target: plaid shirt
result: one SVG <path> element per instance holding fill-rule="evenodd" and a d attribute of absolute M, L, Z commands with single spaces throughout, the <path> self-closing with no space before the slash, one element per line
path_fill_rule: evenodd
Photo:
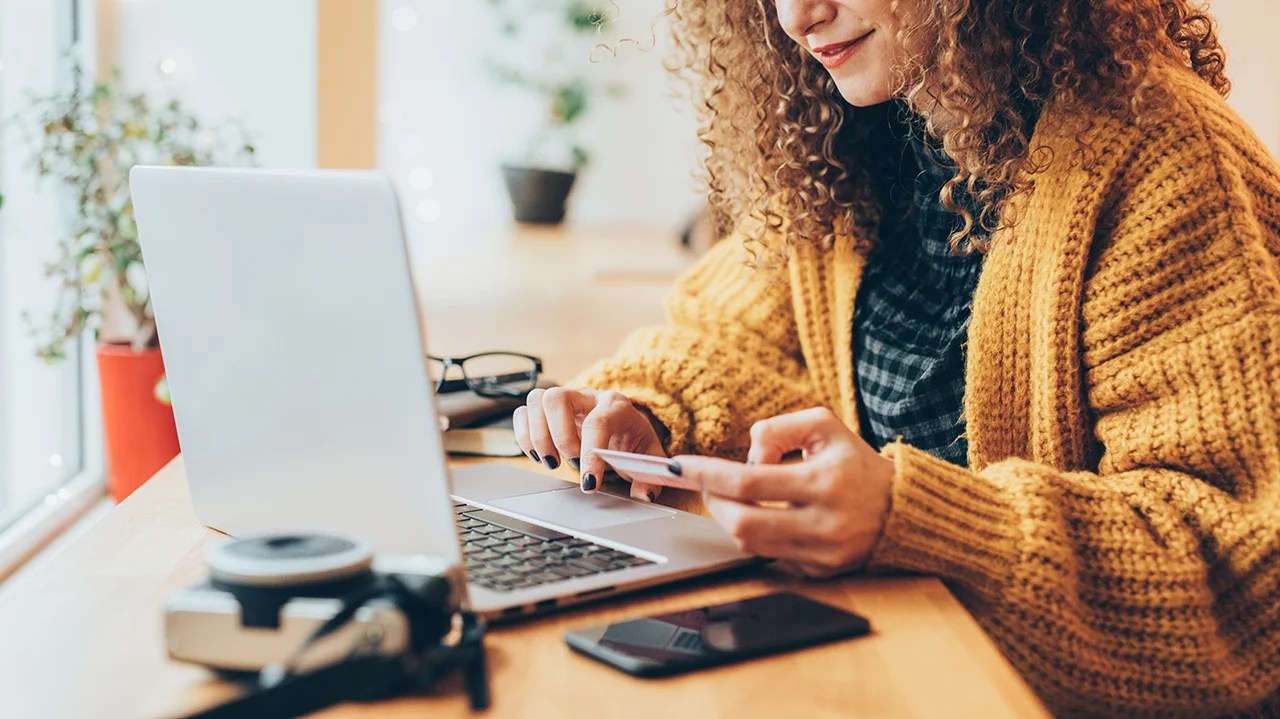
<path fill-rule="evenodd" d="M 957 256 L 950 251 L 948 236 L 962 224 L 961 217 L 944 209 L 938 195 L 942 185 L 953 175 L 953 166 L 933 140 L 925 138 L 915 119 L 901 110 L 895 119 L 894 134 L 904 142 L 898 179 L 887 191 L 879 239 L 868 260 L 856 301 L 853 336 L 855 369 L 863 436 L 878 448 L 900 437 L 904 442 L 959 466 L 967 466 L 967 442 L 964 437 L 963 402 L 965 387 L 964 349 L 973 296 L 981 268 L 982 255 Z"/>

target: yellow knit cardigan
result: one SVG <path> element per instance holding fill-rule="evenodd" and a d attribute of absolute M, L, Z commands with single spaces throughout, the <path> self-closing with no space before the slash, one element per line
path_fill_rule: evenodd
<path fill-rule="evenodd" d="M 968 341 L 965 402 L 970 468 L 960 468 L 898 443 L 883 450 L 896 464 L 892 509 L 872 566 L 917 571 L 943 577 L 1054 712 L 1121 716 L 1275 711 L 1280 683 L 1280 253 L 1280 176 L 1276 164 L 1235 113 L 1202 81 L 1183 67 L 1155 66 L 1150 81 L 1171 95 L 1136 121 L 1099 111 L 1046 107 L 1031 143 L 1053 151 L 1053 161 L 1020 203 L 1021 222 L 994 237 L 974 300 Z M 853 237 L 841 237 L 832 249 L 793 249 L 785 274 L 744 267 L 741 241 L 723 241 L 678 282 L 668 301 L 670 325 L 640 330 L 579 380 L 583 385 L 620 390 L 651 410 L 671 432 L 670 452 L 743 456 L 753 421 L 816 405 L 831 407 L 856 432 L 857 420 L 852 353 L 853 306 L 865 254 Z M 1078 155 L 1077 135 L 1094 151 L 1090 158 Z"/>

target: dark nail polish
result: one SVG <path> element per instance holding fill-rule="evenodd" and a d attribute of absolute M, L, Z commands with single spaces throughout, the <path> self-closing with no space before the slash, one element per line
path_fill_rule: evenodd
<path fill-rule="evenodd" d="M 531 449 L 529 454 L 532 460 L 536 463 L 541 462 L 541 460 L 536 450 Z"/>
<path fill-rule="evenodd" d="M 587 474 L 583 476 L 581 484 L 583 491 L 593 491 L 596 487 L 597 481 L 593 474 Z"/>
<path fill-rule="evenodd" d="M 654 503 L 656 500 L 656 496 L 654 492 L 650 490 L 645 493 L 650 503 Z"/>
<path fill-rule="evenodd" d="M 682 467 L 678 462 L 674 461 L 670 461 L 668 464 L 669 471 L 676 476 L 682 476 Z"/>
<path fill-rule="evenodd" d="M 580 458 L 575 457 L 567 460 L 569 465 L 576 471 L 580 470 Z"/>
<path fill-rule="evenodd" d="M 551 455 L 549 455 L 542 458 L 545 464 L 548 468 L 552 470 L 556 469 L 560 465 L 556 457 Z"/>

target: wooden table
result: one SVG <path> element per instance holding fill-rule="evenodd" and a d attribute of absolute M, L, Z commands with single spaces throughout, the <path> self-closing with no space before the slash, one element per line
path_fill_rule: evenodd
<path fill-rule="evenodd" d="M 827 582 L 809 582 L 766 568 L 724 578 L 711 577 L 492 630 L 488 642 L 494 717 L 741 717 L 746 716 L 973 717 L 1042 717 L 1045 711 L 977 625 L 938 580 L 920 577 L 857 577 Z M 200 526 L 191 510 L 180 458 L 35 573 L 22 575 L 0 593 L 0 716 L 28 719 L 164 717 L 199 709 L 234 693 L 201 669 L 168 661 L 162 645 L 161 607 L 166 593 L 201 579 L 203 548 L 222 535 Z M 792 589 L 866 615 L 875 627 L 873 636 L 665 680 L 637 680 L 572 653 L 560 639 L 566 629 L 755 595 L 777 589 Z M 398 700 L 374 705 L 343 705 L 317 716 L 381 718 L 468 715 L 469 711 L 459 681 L 452 681 L 430 697 Z"/>
<path fill-rule="evenodd" d="M 490 716 L 614 717 L 695 716 L 1043 717 L 1043 708 L 966 611 L 937 579 L 859 577 L 811 583 L 767 567 L 727 577 L 709 577 L 493 630 L 488 641 L 494 702 Z M 167 661 L 162 644 L 161 608 L 166 593 L 201 579 L 203 548 L 219 535 L 199 525 L 190 508 L 183 465 L 180 458 L 59 553 L 0 587 L 0 718 L 30 719 L 166 717 L 203 708 L 235 691 L 198 668 Z M 541 353 L 550 374 L 563 377 L 610 351 L 635 325 L 662 321 L 660 299 L 682 259 L 670 252 L 667 236 L 624 229 L 616 232 L 495 232 L 467 238 L 437 238 L 414 249 L 432 351 L 450 354 L 502 347 Z M 866 615 L 875 629 L 870 637 L 667 680 L 636 680 L 570 652 L 560 637 L 569 628 L 741 598 L 787 587 Z M 334 708 L 321 716 L 394 718 L 469 714 L 456 680 L 431 697 Z"/>

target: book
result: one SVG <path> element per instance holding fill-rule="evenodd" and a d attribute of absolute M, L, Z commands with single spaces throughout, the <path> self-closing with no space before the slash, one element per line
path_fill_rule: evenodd
<path fill-rule="evenodd" d="M 454 428 L 472 426 L 503 415 L 509 415 L 518 407 L 525 403 L 523 397 L 510 397 L 494 398 L 484 397 L 470 391 L 460 391 L 436 395 L 438 416 L 441 430 L 447 432 Z"/>
<path fill-rule="evenodd" d="M 438 416 L 445 450 L 452 453 L 492 456 L 518 456 L 522 453 L 515 441 L 512 417 L 514 410 L 525 403 L 525 397 L 504 397 L 496 398 L 484 397 L 470 391 L 460 391 L 436 394 Z M 550 380 L 540 380 L 536 385 L 544 388 L 554 386 Z"/>
<path fill-rule="evenodd" d="M 444 448 L 448 453 L 502 457 L 520 456 L 522 452 L 515 439 L 512 414 L 509 412 L 501 416 L 489 419 L 473 426 L 463 427 L 455 427 L 444 432 L 442 438 Z"/>

